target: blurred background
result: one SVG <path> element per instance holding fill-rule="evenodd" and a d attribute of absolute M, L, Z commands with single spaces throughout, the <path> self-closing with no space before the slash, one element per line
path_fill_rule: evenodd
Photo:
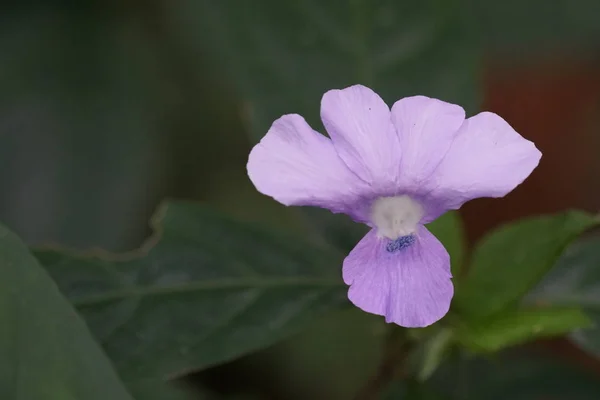
<path fill-rule="evenodd" d="M 500 114 L 522 135 L 535 142 L 545 156 L 530 179 L 504 200 L 477 200 L 461 209 L 471 243 L 492 227 L 518 217 L 573 208 L 597 212 L 600 207 L 600 24 L 600 4 L 597 0 L 415 1 L 299 0 L 295 3 L 269 0 L 121 0 L 85 1 L 3 1 L 0 19 L 0 219 L 32 245 L 55 243 L 77 248 L 99 247 L 117 252 L 137 247 L 150 232 L 147 221 L 163 198 L 181 198 L 198 200 L 245 221 L 306 233 L 304 220 L 254 190 L 244 170 L 248 152 L 278 115 L 294 112 L 302 114 L 317 128 L 320 96 L 327 90 L 360 83 L 372 86 L 390 103 L 408 95 L 423 94 L 462 104 L 470 115 L 484 109 Z M 227 396 L 252 395 L 256 398 L 291 399 L 346 399 L 370 376 L 379 359 L 377 350 L 382 330 L 379 319 L 350 309 L 324 320 L 286 342 L 233 363 L 189 376 L 188 384 Z M 600 375 L 600 365 L 563 340 L 533 345 L 559 359 L 567 359 Z"/>

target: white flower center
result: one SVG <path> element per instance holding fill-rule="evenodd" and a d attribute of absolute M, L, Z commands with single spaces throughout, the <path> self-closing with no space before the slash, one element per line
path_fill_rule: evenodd
<path fill-rule="evenodd" d="M 424 214 L 423 207 L 413 199 L 405 195 L 390 197 L 381 197 L 374 201 L 371 210 L 371 221 L 376 226 L 378 237 L 385 237 L 391 240 L 395 240 L 400 237 L 410 235 L 416 232 L 417 226 Z"/>

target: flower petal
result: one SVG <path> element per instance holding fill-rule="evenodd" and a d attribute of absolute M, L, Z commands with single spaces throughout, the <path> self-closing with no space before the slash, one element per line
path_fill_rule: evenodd
<path fill-rule="evenodd" d="M 430 189 L 429 202 L 436 205 L 435 215 L 429 215 L 425 220 L 430 220 L 447 210 L 460 208 L 467 201 L 481 197 L 503 197 L 526 179 L 539 163 L 542 154 L 533 143 L 523 138 L 504 120 L 494 113 L 483 112 L 466 120 L 459 130 L 451 147 L 435 172 L 429 185 Z"/>
<path fill-rule="evenodd" d="M 365 181 L 369 183 L 377 190 L 392 187 L 397 180 L 399 170 L 400 150 L 398 139 L 391 121 L 390 109 L 381 98 L 369 88 L 360 85 L 356 85 L 340 90 L 331 90 L 324 94 L 321 104 L 321 117 L 325 126 L 340 157 L 350 169 Z"/>
<path fill-rule="evenodd" d="M 441 243 L 422 225 L 418 230 L 416 241 L 408 247 L 392 253 L 386 250 L 386 240 L 378 238 L 375 230 L 371 230 L 357 245 L 344 261 L 343 272 L 344 281 L 350 285 L 348 297 L 356 306 L 367 312 L 385 316 L 387 322 L 392 322 L 405 327 L 425 327 L 441 319 L 448 311 L 453 293 L 453 287 L 451 279 L 449 255 Z"/>
<path fill-rule="evenodd" d="M 402 157 L 399 170 L 402 175 L 402 186 L 418 186 L 424 181 L 428 180 L 446 154 L 458 130 L 465 120 L 465 112 L 462 107 L 424 96 L 414 96 L 401 99 L 392 106 L 392 120 L 399 138 Z"/>
<path fill-rule="evenodd" d="M 286 205 L 304 205 L 328 208 L 334 212 L 346 212 L 366 190 L 367 186 L 339 159 L 330 139 L 311 129 L 304 119 L 299 115 L 291 114 L 282 117 L 275 121 L 264 138 L 251 151 L 247 166 L 248 175 L 258 191 L 269 196 Z"/>

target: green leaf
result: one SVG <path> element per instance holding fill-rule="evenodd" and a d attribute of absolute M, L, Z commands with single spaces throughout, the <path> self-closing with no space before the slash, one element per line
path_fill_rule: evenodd
<path fill-rule="evenodd" d="M 18 238 L 4 227 L 0 225 L 0 327 L 0 398 L 14 400 L 132 400 L 117 376 L 105 354 L 94 340 L 84 322 L 61 294 L 55 284 Z"/>
<path fill-rule="evenodd" d="M 455 281 L 460 277 L 464 265 L 465 259 L 466 242 L 464 225 L 459 213 L 455 211 L 449 211 L 433 222 L 426 226 L 443 244 L 450 255 L 451 263 L 451 270 Z"/>
<path fill-rule="evenodd" d="M 498 314 L 482 321 L 472 324 L 466 324 L 460 327 L 456 336 L 461 343 L 475 351 L 488 352 L 493 352 L 542 337 L 549 337 L 562 335 L 579 328 L 588 327 L 591 323 L 588 317 L 578 308 L 545 308 L 543 309 L 534 309 L 514 310 Z"/>
<path fill-rule="evenodd" d="M 473 112 L 477 103 L 478 55 L 470 22 L 458 1 L 427 0 L 418 2 L 383 0 L 375 2 L 366 0 L 334 1 L 303 0 L 297 1 L 258 0 L 250 2 L 198 0 L 186 0 L 169 9 L 173 14 L 173 28 L 192 46 L 207 53 L 222 70 L 242 96 L 242 112 L 247 122 L 252 140 L 257 141 L 266 133 L 272 122 L 283 114 L 296 113 L 303 115 L 317 129 L 320 125 L 318 116 L 321 96 L 329 89 L 340 88 L 359 83 L 372 87 L 390 104 L 402 97 L 418 94 L 428 95 L 460 104 Z"/>
<path fill-rule="evenodd" d="M 580 347 L 600 358 L 600 292 L 598 288 L 600 284 L 600 237 L 596 235 L 581 240 L 572 245 L 564 254 L 546 277 L 530 294 L 526 299 L 528 303 L 562 306 L 580 306 L 594 322 L 594 327 L 573 332 L 570 336 Z"/>
<path fill-rule="evenodd" d="M 516 303 L 533 287 L 537 284 L 554 264 L 567 245 L 584 231 L 599 223 L 598 218 L 586 213 L 575 211 L 569 211 L 561 214 L 528 218 L 502 227 L 483 238 L 474 251 L 468 274 L 458 288 L 454 304 L 461 314 L 471 317 L 486 317 L 498 312 Z"/>
<path fill-rule="evenodd" d="M 117 256 L 85 257 L 57 251 L 40 251 L 38 256 L 64 292 L 84 317 L 123 377 L 132 380 L 172 376 L 226 361 L 272 344 L 298 329 L 324 311 L 346 303 L 346 289 L 341 279 L 339 269 L 327 268 L 330 264 L 341 265 L 339 257 L 310 246 L 297 238 L 259 229 L 219 216 L 214 211 L 192 203 L 176 202 L 162 207 L 153 223 L 159 234 L 143 247 L 141 253 Z"/>

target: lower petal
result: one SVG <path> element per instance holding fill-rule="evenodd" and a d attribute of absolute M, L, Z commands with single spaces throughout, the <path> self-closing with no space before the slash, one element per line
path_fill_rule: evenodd
<path fill-rule="evenodd" d="M 385 249 L 389 240 L 378 238 L 375 230 L 371 230 L 357 245 L 345 259 L 343 267 L 343 279 L 350 287 L 348 295 L 351 302 L 366 312 L 385 316 L 387 322 L 392 322 L 405 327 L 425 327 L 441 319 L 448 311 L 453 294 L 453 285 L 451 279 L 449 255 L 441 243 L 424 226 L 420 226 L 414 243 L 408 247 L 392 252 Z"/>

